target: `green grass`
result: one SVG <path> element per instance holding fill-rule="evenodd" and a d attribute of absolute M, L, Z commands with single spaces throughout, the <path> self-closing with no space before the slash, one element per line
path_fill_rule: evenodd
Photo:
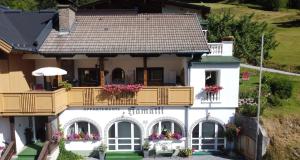
<path fill-rule="evenodd" d="M 109 152 L 105 154 L 107 155 L 106 156 L 105 159 L 108 160 L 123 160 L 121 159 L 128 160 L 141 160 L 143 159 L 142 154 L 141 152 Z"/>
<path fill-rule="evenodd" d="M 37 158 L 43 146 L 43 143 L 41 142 L 37 142 L 37 143 L 26 145 L 26 147 L 23 151 L 18 154 L 18 160 L 32 160 Z"/>
<path fill-rule="evenodd" d="M 263 75 L 269 74 L 275 76 L 279 78 L 286 78 L 292 81 L 293 86 L 292 97 L 286 100 L 284 100 L 282 105 L 280 106 L 275 106 L 266 108 L 263 115 L 265 117 L 288 116 L 286 115 L 293 116 L 300 116 L 300 77 L 294 76 L 288 76 L 279 74 L 263 72 Z M 249 81 L 241 81 L 240 86 L 240 92 L 250 92 L 256 89 L 258 85 L 259 79 L 259 72 L 256 70 L 241 68 L 241 72 L 246 71 L 247 71 L 251 74 L 250 79 Z"/>
<path fill-rule="evenodd" d="M 276 39 L 279 43 L 279 46 L 275 50 L 271 52 L 272 57 L 270 61 L 277 64 L 285 65 L 300 66 L 300 46 L 299 42 L 300 36 L 300 11 L 293 9 L 281 9 L 279 12 L 261 10 L 259 9 L 255 9 L 250 5 L 238 5 L 218 3 L 193 3 L 199 5 L 203 5 L 211 7 L 213 13 L 221 13 L 222 11 L 226 11 L 230 10 L 230 12 L 237 16 L 249 15 L 254 13 L 254 20 L 259 21 L 265 21 L 271 25 L 269 26 L 276 30 Z M 259 8 L 259 6 L 255 6 L 255 8 Z"/>

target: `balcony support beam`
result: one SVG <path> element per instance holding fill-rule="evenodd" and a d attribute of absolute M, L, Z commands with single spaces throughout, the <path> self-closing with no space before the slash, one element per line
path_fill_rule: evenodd
<path fill-rule="evenodd" d="M 148 78 L 147 63 L 147 57 L 143 57 L 143 64 L 144 68 L 143 72 L 144 70 L 143 74 L 144 72 L 143 76 L 144 82 L 143 80 L 143 85 L 146 86 L 148 85 L 147 81 L 148 83 Z"/>
<path fill-rule="evenodd" d="M 104 57 L 100 57 L 99 60 L 99 67 L 100 71 L 99 76 L 99 83 L 102 88 L 105 84 L 105 80 L 104 65 Z"/>
<path fill-rule="evenodd" d="M 56 66 L 59 68 L 61 68 L 61 58 L 60 57 L 56 57 Z M 62 81 L 62 76 L 58 76 L 56 77 L 57 79 L 57 87 L 59 87 L 59 86 Z"/>
<path fill-rule="evenodd" d="M 10 116 L 9 118 L 10 126 L 10 130 L 11 142 L 14 141 L 15 143 L 15 121 L 14 116 Z M 14 150 L 14 154 L 16 150 L 16 145 L 13 146 Z"/>

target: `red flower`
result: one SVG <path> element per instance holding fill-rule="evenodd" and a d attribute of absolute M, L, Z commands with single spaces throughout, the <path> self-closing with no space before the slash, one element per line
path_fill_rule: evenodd
<path fill-rule="evenodd" d="M 213 93 L 213 94 L 217 93 L 222 89 L 224 89 L 220 86 L 216 85 L 211 85 L 213 86 L 205 86 L 205 88 L 203 90 L 208 93 Z"/>

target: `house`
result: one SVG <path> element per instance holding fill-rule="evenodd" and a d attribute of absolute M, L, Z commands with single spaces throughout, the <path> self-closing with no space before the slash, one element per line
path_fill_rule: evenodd
<path fill-rule="evenodd" d="M 0 146 L 4 146 L 1 141 L 14 142 L 17 155 L 26 147 L 26 141 L 36 140 L 49 141 L 58 130 L 60 125 L 66 139 L 66 149 L 86 155 L 90 153 L 102 143 L 107 144 L 109 151 L 140 151 L 144 142 L 150 140 L 151 148 L 157 151 L 181 148 L 192 148 L 198 151 L 216 151 L 226 148 L 225 125 L 233 119 L 238 103 L 239 77 L 239 60 L 233 57 L 233 42 L 229 40 L 217 43 L 208 43 L 203 32 L 197 14 L 175 13 L 137 13 L 108 10 L 77 10 L 73 5 L 58 5 L 58 14 L 53 14 L 45 19 L 40 19 L 42 23 L 31 23 L 26 25 L 36 26 L 43 24 L 40 29 L 32 31 L 28 30 L 21 31 L 17 28 L 26 21 L 20 21 L 8 28 L 14 28 L 17 32 L 0 32 L 1 43 L 0 47 L 3 57 L 0 61 L 1 68 L 0 113 Z M 57 76 L 44 78 L 31 76 L 31 72 L 42 67 L 58 67 L 66 70 L 68 74 L 64 76 Z M 69 90 L 62 88 L 56 88 L 55 84 L 67 79 L 74 86 Z M 31 39 L 20 45 L 13 43 L 27 36 Z M 23 133 L 28 130 L 32 131 L 32 137 Z M 35 13 L 36 17 L 46 13 Z M 43 90 L 36 86 L 45 86 Z M 23 13 L 18 14 L 22 20 Z M 15 18 L 5 17 L 10 20 Z"/>

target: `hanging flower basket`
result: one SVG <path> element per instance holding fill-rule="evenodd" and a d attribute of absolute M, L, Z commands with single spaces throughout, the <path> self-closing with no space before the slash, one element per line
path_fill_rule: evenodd
<path fill-rule="evenodd" d="M 210 86 L 205 86 L 205 88 L 203 89 L 206 93 L 210 93 L 215 94 L 219 92 L 219 91 L 223 89 L 224 88 L 218 85 L 212 85 Z"/>
<path fill-rule="evenodd" d="M 129 84 L 125 85 L 121 84 L 112 84 L 110 85 L 105 85 L 104 88 L 103 87 L 105 93 L 110 96 L 114 96 L 118 97 L 119 95 L 123 95 L 132 96 L 143 88 L 143 85 L 139 84 Z"/>
<path fill-rule="evenodd" d="M 168 133 L 162 134 L 153 133 L 149 136 L 149 140 L 151 141 L 160 140 L 180 140 L 182 137 L 182 135 L 178 133 L 173 133 L 173 134 L 170 132 L 166 132 Z"/>

